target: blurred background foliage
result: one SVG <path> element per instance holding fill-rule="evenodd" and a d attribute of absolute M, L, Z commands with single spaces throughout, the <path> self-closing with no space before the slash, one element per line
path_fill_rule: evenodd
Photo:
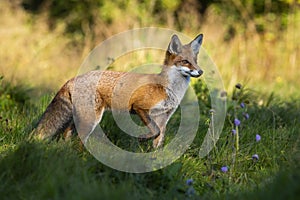
<path fill-rule="evenodd" d="M 296 69 L 300 62 L 296 58 L 300 56 L 300 0 L 294 0 L 156 0 L 111 0 L 16 0 L 12 1 L 4 0 L 0 2 L 0 35 L 2 39 L 0 47 L 0 73 L 10 82 L 15 83 L 21 80 L 34 87 L 39 86 L 44 90 L 57 90 L 66 80 L 75 75 L 81 63 L 91 50 L 102 41 L 113 35 L 129 29 L 153 26 L 173 29 L 193 37 L 200 32 L 204 34 L 204 47 L 217 65 L 224 81 L 225 88 L 232 88 L 238 82 L 255 85 L 255 89 L 265 92 L 275 92 L 281 96 L 294 95 L 298 90 L 300 71 Z"/>
<path fill-rule="evenodd" d="M 268 29 L 270 23 L 275 23 L 279 30 L 283 29 L 287 27 L 287 14 L 291 11 L 291 7 L 296 6 L 297 2 L 292 0 L 252 0 L 248 1 L 244 0 L 230 0 L 226 1 L 218 0 L 127 0 L 118 0 L 114 1 L 104 0 L 67 0 L 63 1 L 57 0 L 21 0 L 21 6 L 22 8 L 38 17 L 44 13 L 47 17 L 49 28 L 53 29 L 59 22 L 63 21 L 66 26 L 65 32 L 73 34 L 75 33 L 84 35 L 88 33 L 99 34 L 105 34 L 105 27 L 98 27 L 99 24 L 109 26 L 119 22 L 128 27 L 133 26 L 166 25 L 181 31 L 195 27 L 199 27 L 199 21 L 204 20 L 207 13 L 208 8 L 214 8 L 217 14 L 224 17 L 224 21 L 227 26 L 227 34 L 225 39 L 229 39 L 233 37 L 237 31 L 245 32 L 245 29 L 249 28 L 253 31 L 261 33 L 265 33 Z"/>

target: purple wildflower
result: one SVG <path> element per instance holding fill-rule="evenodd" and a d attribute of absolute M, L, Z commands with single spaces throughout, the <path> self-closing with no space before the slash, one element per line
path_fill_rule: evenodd
<path fill-rule="evenodd" d="M 240 121 L 240 120 L 236 118 L 235 120 L 234 118 L 234 122 L 235 126 L 239 126 L 241 122 Z"/>
<path fill-rule="evenodd" d="M 252 155 L 252 159 L 255 161 L 258 161 L 259 160 L 259 156 L 257 154 L 253 154 L 255 155 Z"/>
<path fill-rule="evenodd" d="M 222 168 L 221 166 L 221 171 L 225 173 L 228 172 L 228 167 L 227 166 L 223 166 Z"/>
<path fill-rule="evenodd" d="M 243 101 L 240 105 L 241 108 L 245 108 L 245 105 Z"/>
<path fill-rule="evenodd" d="M 187 179 L 186 181 L 186 185 L 191 186 L 193 183 L 193 179 Z"/>
<path fill-rule="evenodd" d="M 246 120 L 250 119 L 249 118 L 249 114 L 248 113 L 244 113 L 243 115 Z"/>
<path fill-rule="evenodd" d="M 256 142 L 259 142 L 261 140 L 261 136 L 258 134 L 256 134 Z"/>
<path fill-rule="evenodd" d="M 236 129 L 232 129 L 232 134 L 235 135 L 236 135 Z"/>

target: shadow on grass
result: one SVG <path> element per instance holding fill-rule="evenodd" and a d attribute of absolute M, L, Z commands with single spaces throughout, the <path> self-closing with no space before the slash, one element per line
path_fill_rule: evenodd
<path fill-rule="evenodd" d="M 74 150 L 72 143 L 62 142 L 48 144 L 31 142 L 24 142 L 19 144 L 13 149 L 1 155 L 0 160 L 0 174 L 1 180 L 0 191 L 1 199 L 139 199 L 136 195 L 138 193 L 130 180 L 116 181 L 118 175 L 111 176 L 114 170 L 108 169 L 104 169 L 102 165 L 88 156 L 81 155 L 78 151 Z M 116 173 L 120 175 L 117 171 Z"/>

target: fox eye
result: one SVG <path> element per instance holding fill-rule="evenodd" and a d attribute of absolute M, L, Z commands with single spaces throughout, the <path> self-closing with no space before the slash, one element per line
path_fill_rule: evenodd
<path fill-rule="evenodd" d="M 183 63 L 181 64 L 185 64 L 183 65 L 188 64 L 189 64 L 189 61 L 185 60 L 180 61 Z"/>

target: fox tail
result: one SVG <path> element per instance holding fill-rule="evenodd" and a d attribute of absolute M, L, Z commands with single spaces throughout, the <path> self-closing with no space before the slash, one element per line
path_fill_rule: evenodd
<path fill-rule="evenodd" d="M 42 139 L 52 139 L 59 134 L 65 131 L 68 127 L 72 127 L 73 123 L 73 116 L 72 111 L 73 107 L 71 95 L 71 84 L 69 80 L 59 91 L 46 109 L 38 123 L 36 128 L 31 132 L 31 136 L 35 138 Z"/>

